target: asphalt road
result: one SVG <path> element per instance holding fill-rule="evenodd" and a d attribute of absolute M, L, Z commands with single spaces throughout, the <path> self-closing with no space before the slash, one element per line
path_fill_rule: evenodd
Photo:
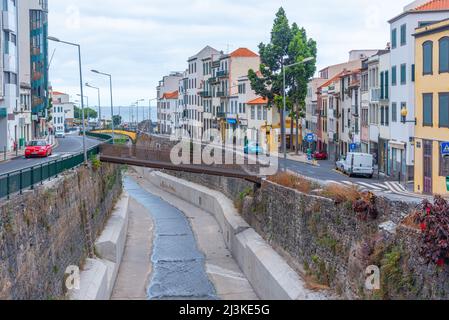
<path fill-rule="evenodd" d="M 0 175 L 13 171 L 24 169 L 29 167 L 38 165 L 59 159 L 63 157 L 68 156 L 82 152 L 83 148 L 83 143 L 82 136 L 76 135 L 67 135 L 66 138 L 58 139 L 58 146 L 53 151 L 52 157 L 44 158 L 39 158 L 25 159 L 25 157 L 16 158 L 4 163 L 0 163 Z M 99 140 L 93 139 L 86 137 L 86 144 L 87 148 L 92 147 L 101 143 Z"/>
<path fill-rule="evenodd" d="M 332 183 L 345 186 L 355 186 L 362 190 L 377 192 L 382 193 L 386 195 L 393 196 L 397 199 L 419 201 L 427 196 L 418 195 L 413 193 L 400 183 L 395 181 L 387 181 L 381 178 L 379 179 L 376 173 L 373 179 L 365 177 L 350 177 L 340 172 L 335 169 L 335 163 L 330 161 L 319 161 L 319 166 L 315 166 L 308 164 L 289 160 L 279 159 L 279 165 L 280 169 L 285 163 L 288 170 L 295 172 L 307 177 L 318 180 L 327 184 Z"/>

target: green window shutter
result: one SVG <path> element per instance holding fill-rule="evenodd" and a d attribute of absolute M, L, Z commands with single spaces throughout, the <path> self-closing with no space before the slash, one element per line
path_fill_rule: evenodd
<path fill-rule="evenodd" d="M 423 94 L 423 126 L 433 126 L 433 94 Z"/>
<path fill-rule="evenodd" d="M 380 80 L 381 84 L 380 82 L 381 88 L 381 97 L 379 98 L 384 99 L 384 72 L 381 72 L 380 75 Z"/>

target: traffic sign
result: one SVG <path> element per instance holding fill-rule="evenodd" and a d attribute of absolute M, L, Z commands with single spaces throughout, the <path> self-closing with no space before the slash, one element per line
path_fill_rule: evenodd
<path fill-rule="evenodd" d="M 355 152 L 357 149 L 357 144 L 356 143 L 352 143 L 351 145 L 350 143 L 350 150 L 351 152 Z"/>
<path fill-rule="evenodd" d="M 449 193 L 449 177 L 446 177 L 446 184 L 447 190 Z"/>
<path fill-rule="evenodd" d="M 441 143 L 441 154 L 444 156 L 449 156 L 449 142 L 445 142 Z"/>
<path fill-rule="evenodd" d="M 310 133 L 308 134 L 307 134 L 306 138 L 307 142 L 311 143 L 314 142 L 314 134 Z"/>

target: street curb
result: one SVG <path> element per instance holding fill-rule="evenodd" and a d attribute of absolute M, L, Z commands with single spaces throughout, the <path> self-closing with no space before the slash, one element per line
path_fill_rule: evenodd
<path fill-rule="evenodd" d="M 227 247 L 259 297 L 265 300 L 303 300 L 313 297 L 313 292 L 307 289 L 304 281 L 266 241 L 252 228 L 248 225 L 238 213 L 231 200 L 227 198 L 220 192 L 211 190 L 203 186 L 159 172 L 153 172 L 148 169 L 142 169 L 144 178 L 155 186 L 188 202 L 213 215 L 219 224 Z"/>

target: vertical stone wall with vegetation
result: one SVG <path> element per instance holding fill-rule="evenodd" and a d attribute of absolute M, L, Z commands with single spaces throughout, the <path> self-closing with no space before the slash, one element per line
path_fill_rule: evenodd
<path fill-rule="evenodd" d="M 417 213 L 416 205 L 376 197 L 371 194 L 363 194 L 350 188 L 330 187 L 323 189 L 296 190 L 295 186 L 284 186 L 268 181 L 256 193 L 246 195 L 242 215 L 260 234 L 283 254 L 292 265 L 305 276 L 311 286 L 332 288 L 344 298 L 357 299 L 449 299 L 449 270 L 447 265 L 431 263 L 425 259 L 425 249 L 420 228 L 411 217 Z M 377 266 L 380 271 L 380 288 L 376 290 L 368 290 L 365 284 L 368 277 L 367 270 L 368 266 Z"/>
<path fill-rule="evenodd" d="M 312 288 L 331 288 L 344 299 L 449 299 L 449 269 L 448 264 L 444 223 L 437 218 L 420 221 L 423 211 L 426 218 L 430 212 L 435 212 L 437 217 L 449 214 L 449 207 L 435 206 L 431 208 L 375 196 L 369 193 L 362 193 L 355 189 L 332 185 L 324 188 L 300 177 L 281 174 L 263 183 L 261 189 L 255 189 L 253 185 L 242 180 L 213 177 L 205 175 L 197 176 L 184 173 L 172 173 L 177 176 L 222 192 L 232 199 L 246 221 L 285 258 L 288 263 L 304 277 Z M 380 271 L 380 288 L 376 290 L 369 290 L 365 287 L 368 266 L 377 266 Z M 436 237 L 432 230 L 442 230 L 440 238 Z"/>
<path fill-rule="evenodd" d="M 91 240 L 96 238 L 103 229 L 122 190 L 121 170 L 119 166 L 100 163 L 94 160 L 89 168 L 83 167 L 63 174 L 58 178 L 22 195 L 18 195 L 7 201 L 2 201 L 0 208 L 0 299 L 63 299 L 65 295 L 65 269 L 73 264 L 82 268 L 83 263 L 93 249 Z"/>

